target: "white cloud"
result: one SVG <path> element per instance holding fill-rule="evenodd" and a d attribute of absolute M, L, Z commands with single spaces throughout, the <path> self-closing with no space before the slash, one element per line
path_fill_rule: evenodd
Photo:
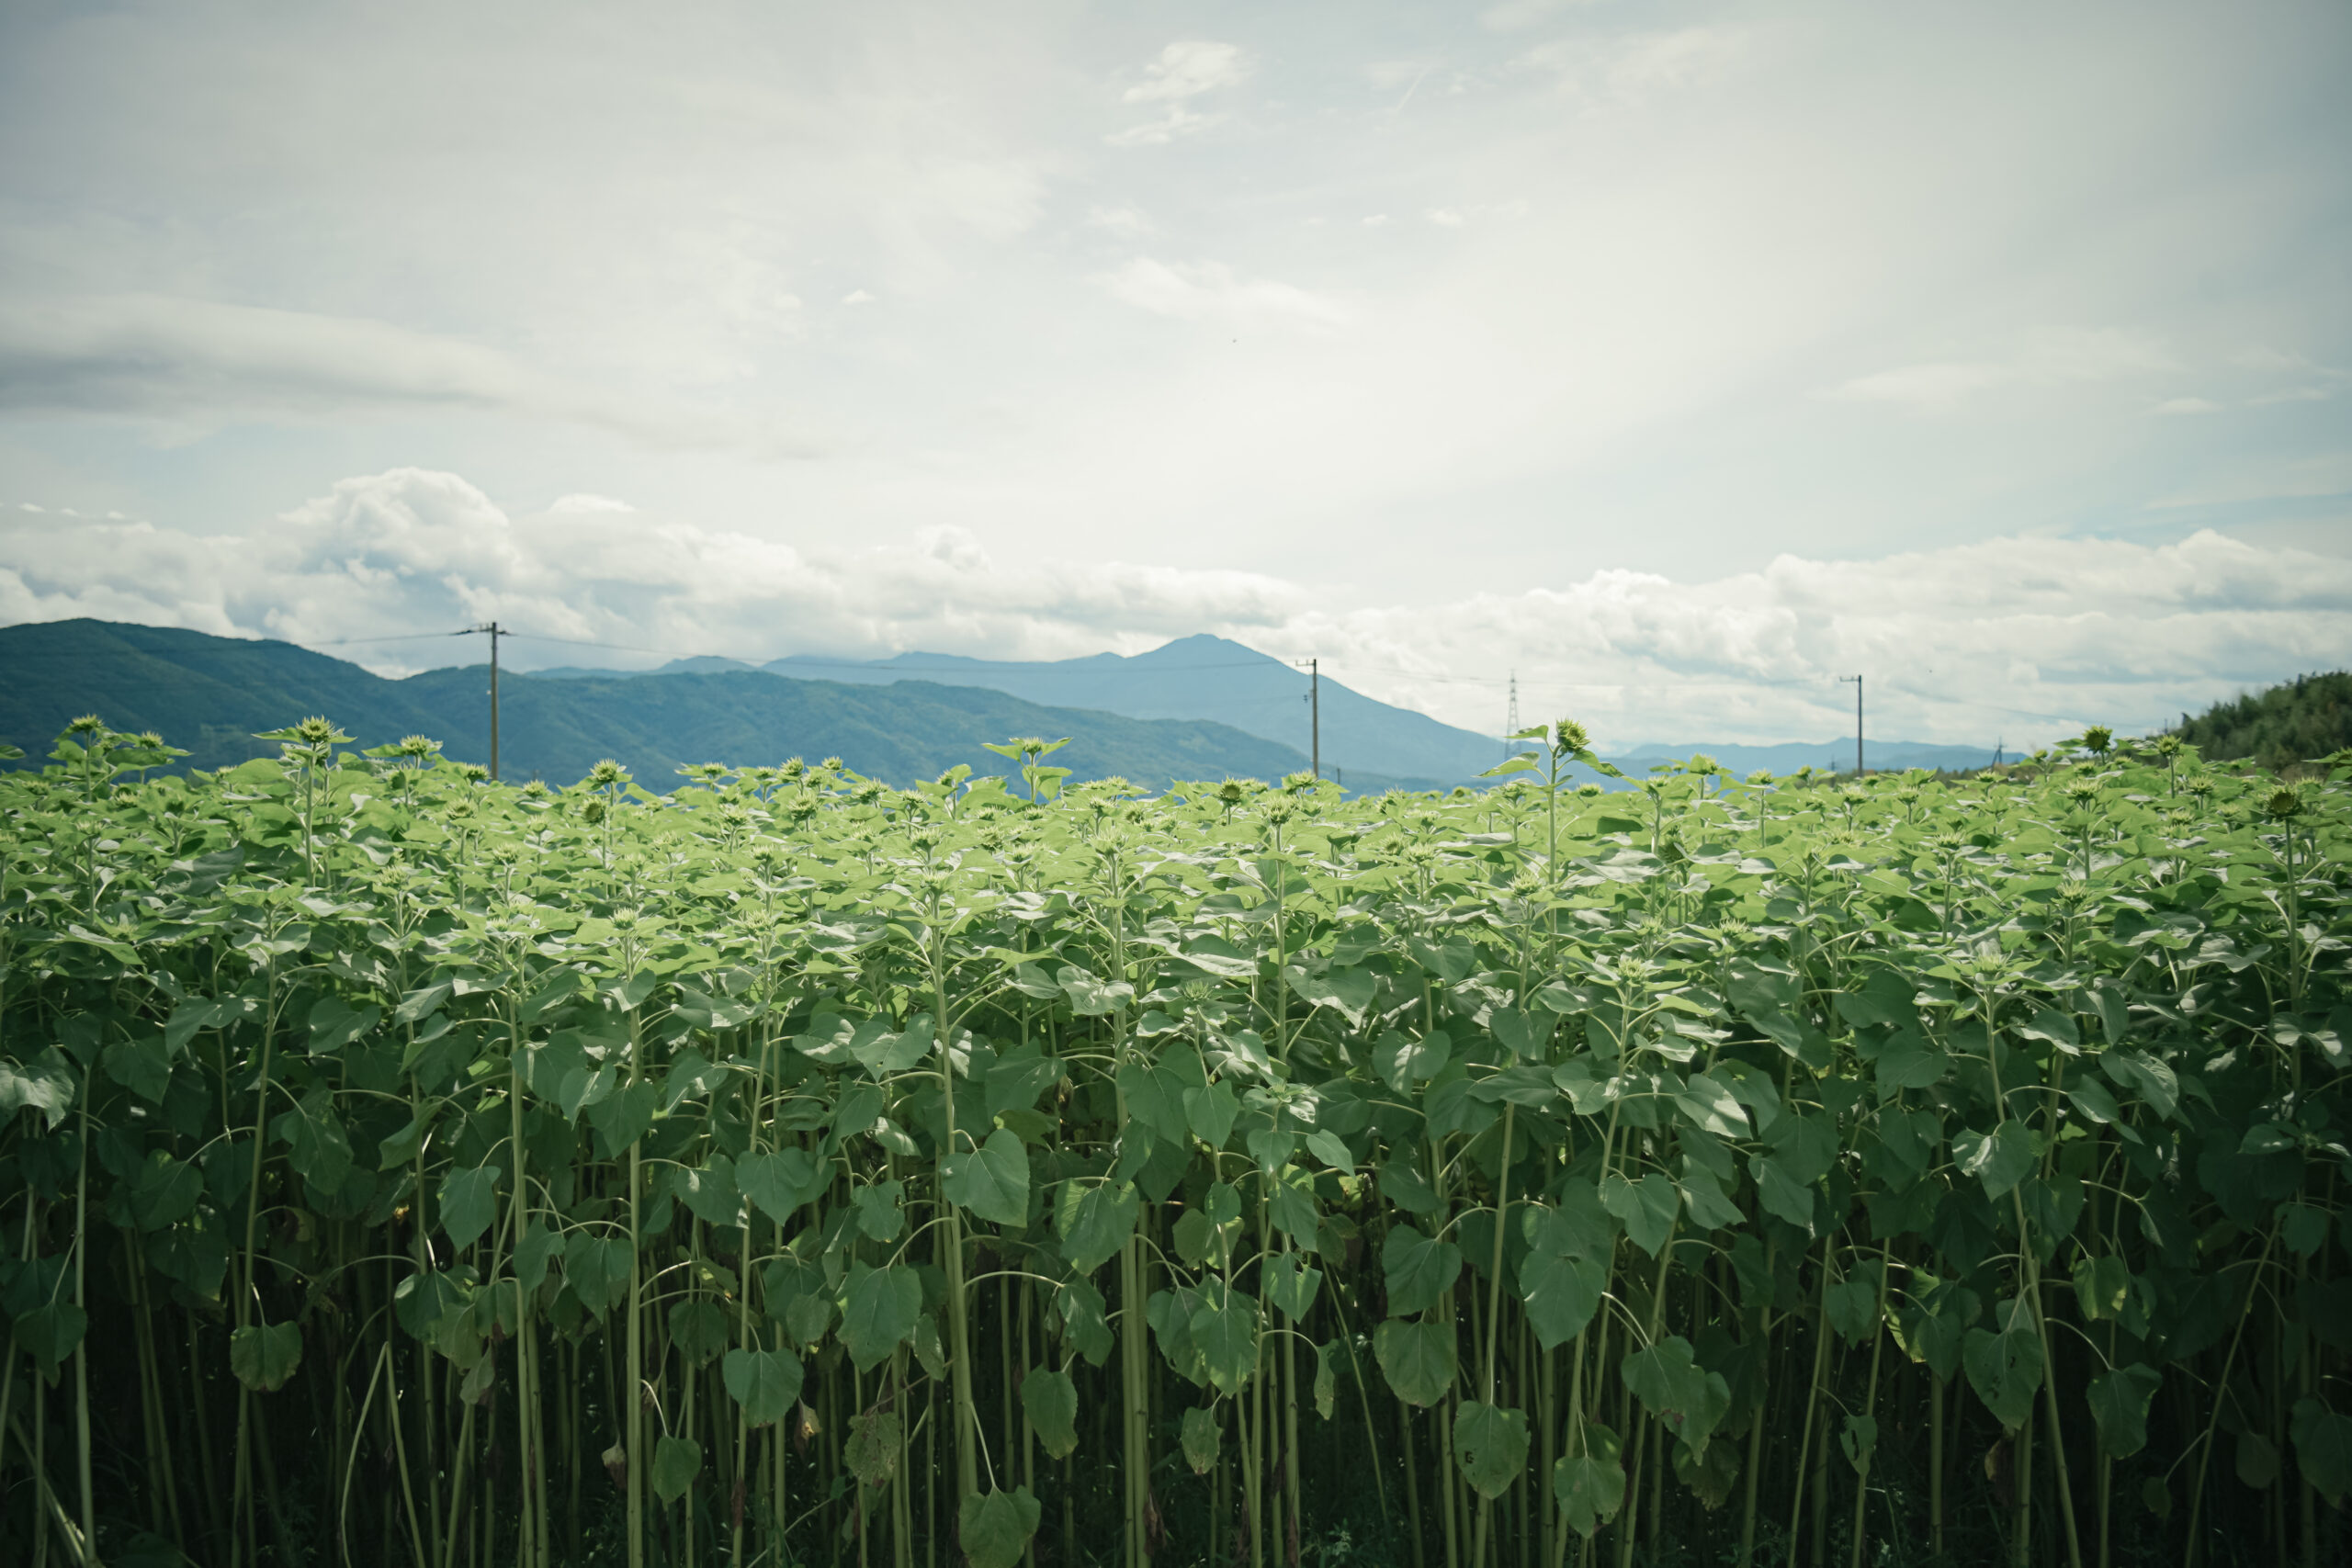
<path fill-rule="evenodd" d="M 2160 415 L 2193 415 L 2220 412 L 2222 405 L 2211 400 L 2196 397 L 2179 397 L 2167 400 L 2156 405 L 2153 412 Z"/>
<path fill-rule="evenodd" d="M 1114 299 L 1156 314 L 1184 319 L 1244 319 L 1287 321 L 1324 327 L 1341 325 L 1350 321 L 1350 312 L 1335 300 L 1276 280 L 1243 278 L 1221 263 L 1172 264 L 1138 256 L 1098 281 Z"/>
<path fill-rule="evenodd" d="M 1212 125 L 1218 116 L 1199 113 L 1188 107 L 1193 98 L 1241 82 L 1250 73 L 1250 62 L 1237 45 L 1205 40 L 1189 40 L 1168 44 L 1158 59 L 1145 66 L 1145 79 L 1128 87 L 1122 96 L 1122 103 L 1167 105 L 1166 112 L 1159 119 L 1139 123 L 1106 136 L 1106 142 L 1120 147 L 1161 144 Z"/>
<path fill-rule="evenodd" d="M 842 298 L 842 304 L 845 306 L 858 306 L 876 302 L 876 296 L 865 289 L 859 288 Z"/>
<path fill-rule="evenodd" d="M 1759 570 L 1702 579 L 1606 569 L 1573 582 L 1396 604 L 1365 603 L 1337 588 L 1249 572 L 1053 558 L 1001 561 L 966 529 L 937 525 L 899 547 L 816 549 L 571 498 L 537 514 L 511 515 L 458 475 L 402 469 L 356 479 L 238 536 L 204 538 L 145 525 L 0 517 L 0 623 L 92 615 L 322 644 L 499 620 L 517 627 L 516 666 L 716 653 L 756 660 L 800 651 L 870 657 L 917 649 L 1009 659 L 1143 651 L 1174 637 L 1210 630 L 1283 658 L 1314 656 L 1348 685 L 1477 730 L 1499 726 L 1503 673 L 1517 670 L 1524 711 L 1581 716 L 1610 742 L 1808 739 L 1839 733 L 1852 710 L 1838 674 L 1868 676 L 1871 733 L 1899 739 L 2034 744 L 2096 719 L 2143 730 L 2246 685 L 2340 663 L 2352 639 L 2352 561 L 2199 532 L 2176 544 L 2014 537 L 1856 561 L 1781 556 Z M 432 644 L 353 642 L 334 651 L 394 674 L 439 660 Z M 659 655 L 593 654 L 530 636 L 662 650 Z"/>
<path fill-rule="evenodd" d="M 1233 44 L 1205 40 L 1186 40 L 1168 44 L 1158 59 L 1145 67 L 1145 80 L 1131 86 L 1122 95 L 1122 101 L 1131 103 L 1179 102 L 1243 80 L 1250 67 L 1241 51 Z"/>
<path fill-rule="evenodd" d="M 1459 677 L 1517 669 L 1523 711 L 1574 713 L 1614 742 L 1787 739 L 1837 734 L 1852 709 L 1837 675 L 1865 673 L 1873 734 L 1957 742 L 2053 739 L 2092 720 L 2145 730 L 2250 684 L 2340 663 L 2352 641 L 2352 562 L 2199 532 L 2176 545 L 2012 537 L 1857 562 L 1780 557 L 1761 570 L 1696 581 L 1610 570 L 1566 588 L 1482 594 L 1442 605 L 1355 609 L 1295 622 L 1271 651 L 1317 651 L 1336 678 L 1476 728 L 1498 724 L 1499 696 L 1460 690 Z"/>
<path fill-rule="evenodd" d="M 1944 409 L 1992 389 L 2025 386 L 2045 387 L 2107 380 L 2177 370 L 2180 367 L 2162 345 L 2144 333 L 2122 330 L 2062 329 L 2037 333 L 2008 358 L 1963 361 L 1933 361 L 1909 365 L 1857 377 L 1832 389 L 1831 396 L 1843 400 L 1890 403 L 1919 409 Z"/>
<path fill-rule="evenodd" d="M 1504 0 L 1480 13 L 1479 21 L 1488 28 L 1498 32 L 1521 30 L 1537 25 L 1561 10 L 1597 3 L 1597 0 Z"/>
<path fill-rule="evenodd" d="M 623 434 L 656 447 L 763 446 L 779 452 L 808 449 L 808 440 L 767 433 L 657 396 L 609 392 L 590 382 L 548 372 L 519 357 L 468 339 L 415 331 L 380 321 L 153 295 L 0 297 L 0 407 L 40 412 L 98 412 L 208 428 L 242 416 L 322 417 L 425 410 L 486 411 L 588 425 Z"/>
<path fill-rule="evenodd" d="M 0 625 L 86 615 L 319 644 L 411 634 L 495 617 L 520 629 L 516 667 L 582 660 L 580 650 L 532 645 L 530 636 L 761 659 L 792 651 L 883 654 L 911 649 L 1051 658 L 1118 648 L 1136 652 L 1206 626 L 1233 629 L 1279 626 L 1305 606 L 1300 590 L 1260 574 L 1103 562 L 1000 565 L 968 532 L 947 525 L 922 531 L 910 547 L 819 551 L 639 513 L 606 497 L 568 496 L 538 514 L 511 515 L 458 475 L 410 468 L 342 480 L 333 490 L 241 535 L 202 537 L 144 525 L 0 521 Z M 337 653 L 391 674 L 441 661 L 411 642 L 347 642 Z"/>
<path fill-rule="evenodd" d="M 1116 206 L 1096 206 L 1090 208 L 1085 220 L 1087 226 L 1102 230 L 1123 240 L 1136 240 L 1152 231 L 1153 226 L 1148 218 L 1138 209 L 1131 205 L 1123 204 Z"/>
<path fill-rule="evenodd" d="M 1430 209 L 1422 214 L 1427 221 L 1436 226 L 1456 228 L 1462 226 L 1465 220 L 1462 211 L 1451 209 Z"/>
<path fill-rule="evenodd" d="M 1665 95 L 1712 85 L 1752 60 L 1759 41 L 1752 29 L 1726 23 L 1601 38 L 1573 37 L 1551 41 L 1528 50 L 1516 62 L 1520 69 L 1551 76 L 1560 91 L 1580 101 L 1589 110 L 1643 107 Z"/>

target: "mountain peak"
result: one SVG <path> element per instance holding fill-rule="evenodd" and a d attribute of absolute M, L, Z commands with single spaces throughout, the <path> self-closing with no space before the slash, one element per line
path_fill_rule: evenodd
<path fill-rule="evenodd" d="M 1174 639 L 1154 649 L 1134 656 L 1131 662 L 1174 667 L 1196 666 L 1204 663 L 1246 660 L 1288 669 L 1283 661 L 1215 634 L 1200 633 Z"/>

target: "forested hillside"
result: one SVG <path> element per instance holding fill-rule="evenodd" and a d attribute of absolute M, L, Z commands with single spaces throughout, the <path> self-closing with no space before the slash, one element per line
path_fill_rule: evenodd
<path fill-rule="evenodd" d="M 2338 671 L 2308 675 L 2219 704 L 2193 718 L 2184 714 L 2178 734 L 2211 761 L 2253 760 L 2277 772 L 2293 763 L 2328 756 L 2352 746 L 2352 673 Z"/>

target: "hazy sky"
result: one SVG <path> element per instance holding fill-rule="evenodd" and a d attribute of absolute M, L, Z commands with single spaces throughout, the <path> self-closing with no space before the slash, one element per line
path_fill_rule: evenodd
<path fill-rule="evenodd" d="M 0 622 L 91 615 L 329 642 L 502 619 L 526 631 L 673 652 L 1074 655 L 1214 630 L 1470 727 L 1496 730 L 1513 669 L 1528 719 L 1578 713 L 1607 740 L 1819 739 L 1850 722 L 1839 672 L 1869 675 L 1877 734 L 2017 746 L 2101 719 L 2143 728 L 2241 687 L 2352 658 L 2352 6 L 2316 4 L 1501 4 L 744 6 L 42 4 L 0 6 Z M 446 644 L 345 642 L 331 649 L 392 671 L 446 659 Z M 516 662 L 626 662 L 641 656 L 517 641 Z"/>

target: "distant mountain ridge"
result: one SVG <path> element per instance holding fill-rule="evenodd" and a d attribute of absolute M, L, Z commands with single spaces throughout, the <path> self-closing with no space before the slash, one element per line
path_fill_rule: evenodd
<path fill-rule="evenodd" d="M 1051 760 L 1083 779 L 1116 774 L 1155 790 L 1173 780 L 1240 776 L 1273 781 L 1307 766 L 1304 752 L 1219 724 L 1046 706 L 987 688 L 910 681 L 889 686 L 782 678 L 756 669 L 632 676 L 584 673 L 565 680 L 506 672 L 501 682 L 502 773 L 507 779 L 571 784 L 604 757 L 618 758 L 649 789 L 669 790 L 680 763 L 713 761 L 742 765 L 838 755 L 860 773 L 902 785 L 967 762 L 978 773 L 1007 774 L 1015 765 L 982 748 L 1014 735 L 1074 736 Z M 333 719 L 365 747 L 418 733 L 441 740 L 449 757 L 487 761 L 489 714 L 486 666 L 436 670 L 396 681 L 291 644 L 84 619 L 0 627 L 0 738 L 23 749 L 35 767 L 73 717 L 93 712 L 119 731 L 153 730 L 191 753 L 184 766 L 215 768 L 276 751 L 253 735 L 316 713 Z M 1434 781 L 1363 776 L 1351 788 L 1426 787 Z"/>
<path fill-rule="evenodd" d="M 676 660 L 647 673 L 661 675 L 717 667 L 853 684 L 884 684 L 910 681 L 998 690 L 1041 705 L 1118 713 L 1134 718 L 1202 720 L 1217 723 L 1307 753 L 1314 745 L 1309 672 L 1223 637 L 1201 633 L 1132 657 L 1108 653 L 1057 661 L 1003 661 L 918 651 L 866 661 L 797 654 L 759 665 L 704 658 Z M 1325 771 L 1348 778 L 1412 778 L 1449 784 L 1469 780 L 1504 756 L 1502 741 L 1364 696 L 1327 674 L 1320 678 L 1321 757 Z M 612 679 L 616 672 L 568 668 L 539 671 L 541 677 Z"/>
<path fill-rule="evenodd" d="M 1136 656 L 1102 654 L 1057 661 L 1006 661 L 918 651 L 869 661 L 797 654 L 761 665 L 705 656 L 671 661 L 646 674 L 723 669 L 856 683 L 883 683 L 912 680 L 993 688 L 1027 698 L 1151 718 L 1194 718 L 1215 721 L 1306 750 L 1311 746 L 1308 673 L 1226 638 L 1201 633 Z M 1322 759 L 1328 773 L 1415 776 L 1449 784 L 1471 781 L 1510 753 L 1502 741 L 1366 697 L 1325 674 L 1322 686 Z M 1703 753 L 1743 774 L 1762 767 L 1784 774 L 1807 765 L 1849 773 L 1854 766 L 1853 740 L 1844 736 L 1819 742 L 1650 744 L 1610 753 L 1611 759 L 1638 779 L 1654 762 Z M 1993 761 L 1995 748 L 1866 739 L 1865 760 L 1871 769 L 1981 767 Z M 538 671 L 548 678 L 614 678 L 615 671 L 568 668 Z"/>
<path fill-rule="evenodd" d="M 642 672 L 562 667 L 503 676 L 502 761 L 506 776 L 570 783 L 603 756 L 619 757 L 650 787 L 666 790 L 680 762 L 718 761 L 738 764 L 838 754 L 861 773 L 904 784 L 963 761 L 988 774 L 1013 770 L 981 746 L 1017 734 L 1076 737 L 1054 760 L 1084 778 L 1117 774 L 1155 789 L 1172 778 L 1237 776 L 1274 780 L 1308 766 L 1308 675 L 1230 640 L 1203 634 L 1141 654 L 1023 663 L 914 652 L 874 661 L 795 656 L 761 665 L 705 655 Z M 369 745 L 417 732 L 443 740 L 448 755 L 487 761 L 486 668 L 445 668 L 394 681 L 297 645 L 91 620 L 0 626 L 0 739 L 22 747 L 35 764 L 74 716 L 94 711 L 119 730 L 153 729 L 193 754 L 187 766 L 215 767 L 272 751 L 252 735 L 311 713 L 326 714 Z M 1353 792 L 1439 788 L 1471 781 L 1508 754 L 1503 742 L 1371 699 L 1326 676 L 1321 682 L 1323 767 Z M 1636 780 L 1657 762 L 1703 752 L 1736 773 L 1853 767 L 1850 737 L 1812 743 L 1639 745 L 1611 757 Z M 1993 760 L 1991 749 L 1871 739 L 1866 749 L 1871 769 L 1982 767 Z"/>

